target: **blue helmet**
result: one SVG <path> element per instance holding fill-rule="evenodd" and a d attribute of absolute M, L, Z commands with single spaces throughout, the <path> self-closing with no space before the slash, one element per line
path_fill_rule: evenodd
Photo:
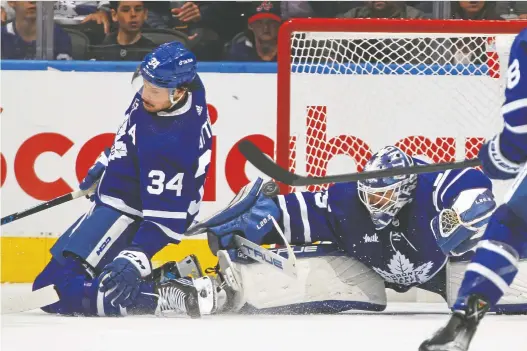
<path fill-rule="evenodd" d="M 403 206 L 412 201 L 412 193 L 416 186 L 417 182 L 417 177 L 414 173 L 413 175 L 405 175 L 366 180 L 357 182 L 359 197 L 370 213 L 373 222 L 376 230 L 380 230 L 387 226 L 393 219 Z M 400 149 L 394 146 L 387 146 L 372 156 L 363 170 L 368 171 L 407 167 L 413 166 L 414 162 L 412 158 L 407 155 Z"/>
<path fill-rule="evenodd" d="M 184 47 L 182 43 L 176 41 L 161 45 L 145 56 L 140 67 L 140 72 L 143 78 L 150 83 L 158 87 L 173 89 L 179 88 L 183 85 L 190 83 L 196 77 L 196 58 L 194 54 Z"/>

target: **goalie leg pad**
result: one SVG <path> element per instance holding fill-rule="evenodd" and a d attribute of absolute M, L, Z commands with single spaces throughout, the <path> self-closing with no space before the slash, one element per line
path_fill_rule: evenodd
<path fill-rule="evenodd" d="M 65 257 L 72 256 L 85 262 L 96 271 L 112 261 L 117 256 L 119 252 L 129 246 L 139 226 L 140 221 L 131 218 L 111 208 L 101 205 L 96 205 L 66 231 L 55 244 L 50 251 L 52 255 L 60 264 L 65 264 Z"/>
<path fill-rule="evenodd" d="M 311 245 L 311 246 L 292 247 L 297 257 L 298 278 L 294 279 L 273 269 L 266 264 L 252 264 L 234 263 L 239 272 L 244 288 L 244 293 L 247 303 L 255 309 L 245 308 L 245 312 L 269 312 L 302 313 L 331 312 L 339 312 L 345 310 L 356 309 L 381 311 L 386 307 L 386 294 L 383 280 L 378 274 L 355 259 L 336 251 L 336 246 L 332 245 Z M 313 255 L 318 250 L 331 246 L 333 253 Z M 309 254 L 304 255 L 298 251 L 303 251 Z"/>

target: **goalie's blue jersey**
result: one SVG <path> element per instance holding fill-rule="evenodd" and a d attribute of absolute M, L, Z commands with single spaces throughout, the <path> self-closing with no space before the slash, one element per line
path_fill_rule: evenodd
<path fill-rule="evenodd" d="M 278 196 L 277 201 L 282 213 L 280 224 L 287 239 L 292 243 L 299 244 L 320 241 L 330 241 L 338 244 L 340 248 L 374 270 L 390 283 L 407 286 L 419 285 L 431 279 L 445 265 L 447 258 L 436 243 L 436 239 L 431 227 L 431 221 L 442 209 L 450 208 L 460 192 L 464 190 L 479 188 L 492 189 L 492 182 L 481 172 L 474 169 L 464 169 L 418 175 L 417 184 L 412 202 L 404 206 L 391 223 L 381 230 L 376 231 L 368 211 L 359 198 L 356 182 L 334 184 L 325 192 L 300 192 Z"/>
<path fill-rule="evenodd" d="M 503 130 L 500 135 L 499 143 L 501 152 L 505 158 L 515 163 L 520 164 L 527 161 L 527 28 L 517 35 L 511 47 L 505 94 L 505 100 L 501 111 L 505 122 Z"/>
<path fill-rule="evenodd" d="M 147 254 L 152 255 L 169 243 L 178 243 L 197 214 L 204 191 L 204 183 L 211 156 L 212 132 L 208 114 L 204 88 L 198 76 L 190 85 L 188 94 L 185 100 L 177 104 L 173 110 L 156 113 L 149 113 L 144 109 L 141 95 L 137 93 L 125 114 L 125 120 L 116 134 L 109 158 L 109 162 L 98 187 L 97 200 L 106 205 L 143 220 L 134 240 L 134 244 L 140 246 Z"/>

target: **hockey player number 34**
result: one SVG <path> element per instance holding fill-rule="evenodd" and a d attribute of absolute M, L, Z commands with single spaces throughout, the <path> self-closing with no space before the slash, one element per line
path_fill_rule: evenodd
<path fill-rule="evenodd" d="M 176 192 L 176 196 L 181 196 L 183 185 L 183 179 L 184 173 L 178 173 L 165 184 L 166 175 L 163 171 L 159 170 L 153 170 L 149 172 L 149 178 L 151 178 L 151 185 L 147 186 L 147 191 L 151 194 L 158 195 L 162 194 L 164 190 L 171 190 Z"/>

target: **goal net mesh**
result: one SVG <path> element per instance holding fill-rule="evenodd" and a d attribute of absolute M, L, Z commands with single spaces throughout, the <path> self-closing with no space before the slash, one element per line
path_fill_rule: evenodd
<path fill-rule="evenodd" d="M 503 99 L 504 77 L 513 35 L 437 33 L 382 33 L 293 31 L 291 35 L 289 115 L 287 120 L 278 123 L 289 123 L 289 168 L 296 173 L 315 176 L 361 171 L 372 154 L 386 145 L 395 145 L 412 156 L 421 156 L 432 162 L 448 162 L 476 157 L 484 140 L 498 132 L 502 125 L 500 110 Z M 324 189 L 325 185 L 308 187 L 310 191 Z"/>

